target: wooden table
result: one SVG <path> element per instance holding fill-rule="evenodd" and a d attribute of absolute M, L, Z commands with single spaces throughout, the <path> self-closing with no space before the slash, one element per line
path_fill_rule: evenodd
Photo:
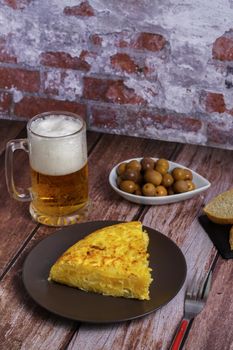
<path fill-rule="evenodd" d="M 213 270 L 213 285 L 205 309 L 195 318 L 184 345 L 184 349 L 228 350 L 233 348 L 233 310 L 232 285 L 233 267 L 232 260 L 223 260 L 219 255 L 197 219 L 202 212 L 203 205 L 215 195 L 233 186 L 233 151 L 189 145 L 89 132 L 88 137 L 90 184 L 90 194 L 93 204 L 93 209 L 88 220 L 141 220 L 143 224 L 160 231 L 174 241 L 181 249 L 186 257 L 188 272 L 185 284 L 175 298 L 162 308 L 142 318 L 121 323 L 102 325 L 84 324 L 59 317 L 41 308 L 27 295 L 22 282 L 22 267 L 26 256 L 36 244 L 57 229 L 43 226 L 32 221 L 28 212 L 28 204 L 15 201 L 8 196 L 4 176 L 4 148 L 7 140 L 25 136 L 25 123 L 10 121 L 0 121 L 0 160 L 1 164 L 0 193 L 0 243 L 0 350 L 60 349 L 97 350 L 103 349 L 120 350 L 143 350 L 168 349 L 183 314 L 185 285 L 196 274 L 204 276 L 211 266 Z M 187 201 L 164 206 L 141 206 L 123 200 L 108 185 L 108 175 L 111 168 L 117 163 L 126 159 L 141 156 L 162 157 L 189 167 L 206 177 L 212 184 L 209 190 Z M 18 176 L 17 181 L 24 183 L 28 173 L 28 161 L 24 152 L 19 152 L 14 169 Z"/>

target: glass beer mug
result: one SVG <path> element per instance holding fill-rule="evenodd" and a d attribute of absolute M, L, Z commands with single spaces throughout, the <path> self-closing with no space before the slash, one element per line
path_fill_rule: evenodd
<path fill-rule="evenodd" d="M 85 219 L 88 213 L 89 202 L 88 197 L 88 174 L 87 155 L 86 132 L 86 125 L 83 119 L 79 116 L 73 113 L 56 111 L 43 113 L 32 118 L 27 125 L 27 139 L 12 140 L 8 142 L 6 150 L 6 179 L 8 190 L 12 197 L 20 201 L 31 201 L 29 209 L 31 216 L 37 221 L 44 224 L 54 226 L 61 226 L 73 224 Z M 20 149 L 26 151 L 29 155 L 30 168 L 31 174 L 31 187 L 23 193 L 19 192 L 14 182 L 13 173 L 13 157 L 14 151 Z"/>

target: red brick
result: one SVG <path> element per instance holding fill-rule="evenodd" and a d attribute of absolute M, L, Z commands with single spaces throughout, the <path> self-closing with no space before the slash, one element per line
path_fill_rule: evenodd
<path fill-rule="evenodd" d="M 139 96 L 135 94 L 134 90 L 129 88 L 125 86 L 123 80 L 115 80 L 101 79 L 89 77 L 84 77 L 84 84 L 83 97 L 87 99 L 104 101 L 105 102 L 111 102 L 121 104 L 146 104 L 145 100 Z"/>
<path fill-rule="evenodd" d="M 99 46 L 103 45 L 102 44 L 103 39 L 97 34 L 94 34 L 89 37 L 90 41 L 93 45 Z"/>
<path fill-rule="evenodd" d="M 141 129 L 140 135 L 146 136 L 147 131 L 150 126 L 159 130 L 174 130 L 188 132 L 199 132 L 202 126 L 202 122 L 190 116 L 186 115 L 181 115 L 173 114 L 163 115 L 156 112 L 145 110 L 141 110 L 137 112 L 133 111 L 128 111 L 126 117 L 124 121 L 124 125 L 130 127 L 132 132 L 136 132 L 135 127 Z M 145 129 L 145 132 L 142 131 Z"/>
<path fill-rule="evenodd" d="M 115 68 L 119 69 L 128 73 L 134 73 L 138 72 L 139 67 L 129 55 L 125 53 L 118 53 L 110 57 L 111 63 Z"/>
<path fill-rule="evenodd" d="M 147 109 L 124 109 L 123 111 L 116 106 L 106 107 L 101 107 L 93 107 L 91 115 L 90 128 L 101 131 L 110 132 L 114 130 L 114 129 L 123 134 L 145 137 L 151 137 L 155 129 L 159 130 L 163 135 L 163 131 L 176 133 L 177 131 L 178 138 L 182 136 L 183 132 L 200 133 L 202 126 L 202 121 L 195 119 L 191 116 L 185 115 L 163 115 Z"/>
<path fill-rule="evenodd" d="M 5 4 L 10 7 L 14 9 L 14 10 L 23 9 L 29 5 L 32 0 L 4 0 Z"/>
<path fill-rule="evenodd" d="M 97 107 L 93 107 L 91 111 L 91 122 L 90 120 L 91 127 L 103 130 L 107 129 L 107 131 L 118 128 L 119 127 L 119 123 L 117 119 L 117 114 L 112 108 L 104 107 L 105 108 Z"/>
<path fill-rule="evenodd" d="M 153 120 L 157 123 L 160 124 L 162 129 L 170 129 L 183 131 L 188 132 L 197 132 L 201 129 L 202 125 L 202 121 L 195 119 L 190 116 L 178 115 L 169 115 L 161 116 L 157 115 L 159 116 L 154 116 Z"/>
<path fill-rule="evenodd" d="M 107 99 L 111 102 L 116 103 L 125 104 L 129 104 L 144 105 L 148 103 L 141 97 L 137 95 L 134 91 L 134 89 L 126 87 L 123 82 L 119 81 L 116 82 L 110 86 L 106 94 Z"/>
<path fill-rule="evenodd" d="M 161 35 L 160 34 L 146 33 L 141 33 L 135 41 L 133 45 L 136 49 L 140 49 L 144 50 L 144 49 L 155 52 L 158 51 L 162 50 L 164 47 L 166 42 L 165 38 Z"/>
<path fill-rule="evenodd" d="M 218 60 L 225 61 L 232 61 L 233 59 L 233 39 L 231 38 L 226 37 L 222 36 L 215 41 L 213 45 L 212 54 L 213 58 Z"/>
<path fill-rule="evenodd" d="M 119 70 L 127 73 L 130 74 L 132 73 L 140 75 L 142 74 L 146 76 L 147 77 L 154 77 L 155 75 L 155 71 L 154 67 L 150 67 L 146 66 L 145 62 L 141 60 L 140 60 L 138 64 L 134 59 L 127 54 L 125 53 L 118 53 L 110 57 L 110 61 L 112 66 Z"/>
<path fill-rule="evenodd" d="M 96 41 L 101 43 L 104 41 L 106 45 L 114 46 L 118 48 L 128 48 L 140 50 L 144 51 L 147 50 L 152 52 L 156 52 L 160 51 L 164 49 L 167 43 L 166 39 L 162 34 L 144 32 L 134 33 L 126 31 L 121 32 L 112 34 L 113 33 L 107 34 L 98 34 Z M 91 36 L 90 39 L 91 41 Z"/>
<path fill-rule="evenodd" d="M 9 113 L 10 111 L 12 101 L 12 97 L 11 94 L 10 94 L 6 92 L 0 92 L 0 114 L 1 112 L 5 112 Z"/>
<path fill-rule="evenodd" d="M 233 145 L 233 127 L 230 128 L 225 125 L 224 124 L 224 123 L 217 125 L 216 125 L 213 123 L 209 123 L 207 126 L 207 131 L 208 143 L 225 146 L 228 145 Z"/>
<path fill-rule="evenodd" d="M 155 52 L 162 50 L 165 46 L 166 42 L 166 40 L 162 35 L 153 33 L 147 33 L 143 32 L 133 36 L 134 37 L 128 38 L 124 38 L 124 34 L 125 33 L 121 34 L 122 38 L 119 39 L 116 45 L 122 48 L 129 47 L 129 48 L 133 48 L 141 50 L 146 50 L 150 51 Z"/>
<path fill-rule="evenodd" d="M 81 56 L 80 54 L 80 57 L 73 57 L 69 54 L 64 52 L 45 52 L 40 55 L 41 61 L 40 61 L 42 65 L 47 66 L 59 68 L 63 68 L 70 69 L 86 71 L 90 70 L 90 66 Z"/>
<path fill-rule="evenodd" d="M 80 59 L 84 61 L 86 61 L 87 58 L 91 58 L 94 59 L 92 58 L 96 59 L 97 58 L 97 54 L 94 52 L 93 52 L 86 50 L 82 50 L 81 54 L 80 55 Z"/>
<path fill-rule="evenodd" d="M 107 92 L 109 88 L 115 81 L 105 79 L 101 79 L 88 77 L 84 77 L 83 97 L 88 99 L 95 100 L 100 100 L 107 101 L 106 96 Z"/>
<path fill-rule="evenodd" d="M 15 115 L 20 117 L 29 118 L 33 117 L 33 116 L 43 112 L 57 110 L 64 111 L 68 111 L 79 114 L 84 118 L 86 118 L 86 106 L 83 104 L 74 102 L 66 101 L 54 100 L 45 98 L 25 96 L 22 100 L 15 104 Z"/>
<path fill-rule="evenodd" d="M 84 1 L 79 5 L 71 7 L 65 7 L 64 10 L 64 14 L 70 16 L 84 16 L 82 17 L 88 16 L 86 17 L 94 16 L 94 10 L 90 5 L 88 1 Z"/>
<path fill-rule="evenodd" d="M 123 39 L 120 39 L 120 40 L 116 42 L 116 46 L 120 48 L 130 48 L 132 45 L 130 43 Z"/>
<path fill-rule="evenodd" d="M 22 91 L 33 92 L 38 92 L 40 87 L 40 75 L 38 71 L 31 71 L 23 69 L 19 69 L 5 68 L 1 67 L 0 70 L 0 88 L 6 89 L 15 88 L 16 88 Z"/>
<path fill-rule="evenodd" d="M 8 47 L 6 38 L 0 37 L 0 62 L 13 63 L 17 63 L 17 57 L 11 53 L 10 52 Z"/>
<path fill-rule="evenodd" d="M 205 99 L 206 109 L 206 111 L 210 113 L 215 112 L 220 113 L 224 113 L 226 109 L 226 107 L 223 94 L 208 92 Z"/>

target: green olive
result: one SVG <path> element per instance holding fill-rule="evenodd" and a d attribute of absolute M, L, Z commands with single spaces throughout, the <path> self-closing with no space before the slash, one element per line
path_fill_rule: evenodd
<path fill-rule="evenodd" d="M 177 167 L 172 170 L 172 175 L 175 181 L 181 180 L 185 180 L 185 174 L 183 168 L 182 168 Z"/>
<path fill-rule="evenodd" d="M 155 161 L 151 158 L 143 158 L 141 161 L 142 170 L 145 171 L 149 169 L 153 169 L 154 167 Z"/>
<path fill-rule="evenodd" d="M 155 170 L 157 171 L 162 175 L 166 174 L 168 169 L 161 164 L 162 165 L 157 165 L 156 163 Z"/>
<path fill-rule="evenodd" d="M 161 184 L 165 187 L 170 187 L 174 182 L 174 180 L 171 174 L 169 173 L 165 173 L 167 174 L 163 175 L 162 183 Z"/>
<path fill-rule="evenodd" d="M 127 163 L 123 163 L 119 164 L 119 165 L 116 170 L 117 174 L 120 176 L 125 172 Z"/>
<path fill-rule="evenodd" d="M 155 189 L 155 196 L 167 196 L 167 189 L 163 186 L 159 185 L 161 186 L 156 186 Z"/>
<path fill-rule="evenodd" d="M 144 177 L 145 182 L 151 183 L 156 186 L 160 185 L 162 181 L 162 175 L 158 172 L 154 170 L 150 169 L 145 172 Z"/>
<path fill-rule="evenodd" d="M 188 191 L 192 191 L 193 190 L 196 188 L 195 184 L 190 180 L 186 180 L 186 182 L 188 186 Z"/>
<path fill-rule="evenodd" d="M 135 195 L 140 195 L 141 197 L 142 193 L 142 190 L 140 186 L 138 185 L 140 184 L 135 184 L 135 188 L 136 188 L 134 192 Z"/>
<path fill-rule="evenodd" d="M 188 185 L 186 181 L 182 180 L 180 180 L 176 181 L 173 185 L 173 188 L 175 193 L 180 193 L 187 192 L 188 190 Z"/>
<path fill-rule="evenodd" d="M 135 170 L 131 168 L 127 168 L 123 174 L 121 175 L 121 179 L 124 180 L 130 180 L 135 182 L 136 183 L 140 182 L 142 177 L 142 176 L 139 171 Z"/>
<path fill-rule="evenodd" d="M 168 160 L 161 158 L 162 159 L 158 159 L 156 163 L 156 167 L 158 166 L 166 169 L 166 173 L 167 172 L 169 168 L 169 164 Z"/>
<path fill-rule="evenodd" d="M 125 192 L 133 194 L 131 193 L 134 193 L 135 189 L 135 183 L 133 181 L 129 180 L 125 180 L 121 182 L 120 185 L 120 189 Z"/>
<path fill-rule="evenodd" d="M 151 183 L 146 183 L 142 188 L 142 192 L 144 196 L 155 196 L 155 186 Z"/>
<path fill-rule="evenodd" d="M 142 167 L 139 161 L 135 160 L 131 160 L 131 161 L 127 163 L 126 167 L 127 169 L 131 169 L 135 170 L 139 172 L 141 171 Z"/>
<path fill-rule="evenodd" d="M 184 174 L 185 176 L 185 180 L 192 180 L 193 178 L 192 172 L 188 169 L 183 169 Z"/>

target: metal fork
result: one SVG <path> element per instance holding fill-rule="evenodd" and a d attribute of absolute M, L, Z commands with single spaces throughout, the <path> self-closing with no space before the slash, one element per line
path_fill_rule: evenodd
<path fill-rule="evenodd" d="M 212 277 L 212 272 L 210 271 L 207 275 L 203 282 L 201 282 L 195 278 L 194 279 L 191 284 L 186 291 L 184 307 L 184 315 L 170 348 L 170 350 L 177 350 L 181 349 L 184 337 L 188 332 L 188 328 L 190 321 L 194 319 L 194 317 L 202 311 L 204 307 L 210 290 Z"/>

